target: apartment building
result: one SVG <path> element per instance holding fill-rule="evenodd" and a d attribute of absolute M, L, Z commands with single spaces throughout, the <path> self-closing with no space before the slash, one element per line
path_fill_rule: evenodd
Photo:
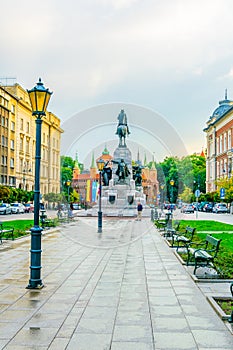
<path fill-rule="evenodd" d="M 219 105 L 214 111 L 207 122 L 207 126 L 204 130 L 206 133 L 207 147 L 206 170 L 206 192 L 212 192 L 216 190 L 216 180 L 222 177 L 226 177 L 230 178 L 232 175 L 232 167 L 233 145 L 232 141 L 233 129 L 233 102 L 227 98 L 227 90 L 225 93 L 225 100 L 219 101 Z"/>
<path fill-rule="evenodd" d="M 1 142 L 1 166 L 0 183 L 6 185 L 31 191 L 34 189 L 35 156 L 36 138 L 36 131 L 35 118 L 32 114 L 31 107 L 27 91 L 17 83 L 10 86 L 0 86 L 0 100 L 1 124 L 0 128 Z M 60 193 L 60 145 L 61 135 L 63 131 L 60 127 L 60 119 L 51 112 L 47 112 L 45 117 L 43 117 L 41 141 L 41 195 L 51 192 Z"/>

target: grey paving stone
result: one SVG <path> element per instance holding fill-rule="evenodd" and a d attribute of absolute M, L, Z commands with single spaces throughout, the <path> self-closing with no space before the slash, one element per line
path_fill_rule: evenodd
<path fill-rule="evenodd" d="M 56 333 L 57 333 L 57 329 L 55 328 L 32 329 L 29 328 L 22 328 L 17 334 L 11 341 L 11 345 L 18 346 L 18 345 L 22 346 L 39 346 L 37 345 L 43 346 L 47 346 L 47 348 L 54 338 Z"/>
<path fill-rule="evenodd" d="M 83 314 L 83 318 L 95 318 L 114 319 L 116 315 L 117 309 L 116 307 L 111 307 L 105 306 L 107 307 L 100 306 L 96 306 L 98 307 L 88 305 Z"/>
<path fill-rule="evenodd" d="M 114 323 L 114 319 L 112 319 L 106 318 L 108 319 L 101 318 L 97 319 L 91 318 L 82 318 L 79 323 L 75 331 L 77 333 L 82 333 L 82 334 L 86 333 L 91 334 L 91 333 L 100 334 L 106 334 L 110 333 L 112 334 Z"/>
<path fill-rule="evenodd" d="M 151 306 L 151 311 L 152 317 L 160 316 L 175 317 L 179 317 L 183 315 L 183 311 L 181 307 L 179 306 L 163 306 L 158 305 L 154 306 Z"/>
<path fill-rule="evenodd" d="M 149 312 L 135 311 L 119 311 L 117 314 L 116 321 L 116 325 L 143 325 L 149 327 L 151 326 L 151 321 Z"/>
<path fill-rule="evenodd" d="M 225 332 L 216 330 L 193 330 L 193 333 L 197 343 L 198 343 L 199 347 L 217 348 L 228 348 L 232 347 L 233 349 L 233 336 L 231 340 L 228 337 Z"/>
<path fill-rule="evenodd" d="M 170 332 L 166 332 L 162 333 L 162 332 L 157 333 L 154 335 L 155 343 L 155 349 L 178 350 L 198 350 L 193 337 L 191 333 L 183 333 L 185 332 L 180 333 L 176 331 L 175 333 Z"/>
<path fill-rule="evenodd" d="M 0 322 L 0 340 L 7 339 L 11 339 L 20 329 L 22 327 L 20 323 L 8 323 Z"/>
<path fill-rule="evenodd" d="M 210 329 L 215 330 L 216 328 L 216 321 L 215 323 L 213 317 L 207 314 L 203 314 L 203 315 L 198 314 L 197 316 L 191 315 L 187 315 L 186 318 L 189 325 L 192 330 L 199 329 Z M 218 326 L 218 331 L 220 327 L 222 331 L 224 328 L 225 330 L 225 325 L 222 323 L 221 322 Z"/>
<path fill-rule="evenodd" d="M 26 324 L 26 325 L 29 329 L 30 327 L 49 328 L 58 328 L 64 321 L 66 316 L 62 315 L 58 313 L 51 313 L 47 314 L 46 312 L 38 312 L 30 318 Z"/>
<path fill-rule="evenodd" d="M 55 338 L 51 344 L 48 349 L 51 350 L 65 350 L 67 345 L 69 341 L 69 339 L 67 338 L 62 337 L 58 337 L 56 338 Z"/>
<path fill-rule="evenodd" d="M 154 348 L 152 343 L 134 342 L 113 342 L 111 346 L 111 350 L 153 350 Z"/>
<path fill-rule="evenodd" d="M 118 303 L 118 297 L 107 297 L 103 296 L 101 297 L 91 297 L 88 304 L 90 306 L 103 306 L 116 307 Z"/>
<path fill-rule="evenodd" d="M 119 310 L 137 311 L 141 311 L 148 310 L 148 303 L 147 301 L 143 301 L 133 300 L 132 301 L 128 300 L 120 300 L 118 308 L 119 308 Z"/>
<path fill-rule="evenodd" d="M 121 341 L 125 342 L 129 341 L 130 342 L 144 342 L 152 343 L 152 331 L 150 327 L 148 327 L 140 325 L 136 325 L 128 326 L 124 325 L 122 326 L 115 326 L 113 336 L 113 342 L 121 342 Z"/>
<path fill-rule="evenodd" d="M 33 314 L 33 310 L 29 309 L 31 310 L 17 310 L 17 312 L 14 310 L 5 310 L 5 311 L 1 313 L 1 322 L 24 322 L 30 318 Z"/>
<path fill-rule="evenodd" d="M 188 332 L 189 330 L 189 325 L 187 322 L 185 317 L 175 318 L 176 317 L 171 318 L 165 317 L 153 317 L 152 319 L 153 329 L 156 337 L 158 331 L 159 332 L 173 332 L 177 331 L 181 332 Z"/>
<path fill-rule="evenodd" d="M 108 350 L 110 349 L 111 339 L 111 334 L 85 334 L 75 333 L 71 338 L 66 350 Z"/>
<path fill-rule="evenodd" d="M 174 305 L 172 306 L 177 305 L 177 306 L 179 305 L 176 297 L 174 296 L 168 296 L 170 297 L 164 296 L 150 296 L 149 298 L 149 302 L 151 306 L 161 305 L 160 306 L 165 305 L 169 306 Z"/>

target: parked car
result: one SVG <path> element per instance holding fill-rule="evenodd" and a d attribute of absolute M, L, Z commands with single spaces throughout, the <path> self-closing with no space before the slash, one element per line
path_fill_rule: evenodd
<path fill-rule="evenodd" d="M 213 210 L 213 204 L 212 203 L 208 203 L 204 205 L 203 208 L 203 212 L 212 212 Z"/>
<path fill-rule="evenodd" d="M 213 213 L 228 213 L 228 209 L 226 204 L 224 203 L 216 203 L 213 208 Z"/>
<path fill-rule="evenodd" d="M 203 211 L 203 207 L 206 206 L 204 205 L 210 203 L 205 201 L 204 202 L 200 202 L 198 206 L 198 211 Z"/>
<path fill-rule="evenodd" d="M 73 210 L 80 210 L 81 209 L 81 205 L 78 203 L 73 203 Z"/>
<path fill-rule="evenodd" d="M 16 214 L 23 213 L 25 212 L 25 208 L 23 204 L 21 203 L 14 203 L 12 204 L 11 205 L 11 212 Z"/>
<path fill-rule="evenodd" d="M 198 210 L 198 204 L 200 203 L 196 202 L 193 202 L 192 204 L 195 211 Z"/>
<path fill-rule="evenodd" d="M 181 212 L 184 213 L 194 213 L 194 208 L 192 204 L 186 204 L 188 205 L 184 205 L 181 209 Z"/>
<path fill-rule="evenodd" d="M 29 213 L 34 212 L 34 207 L 31 203 L 28 203 L 24 204 L 25 208 L 24 207 L 25 213 Z"/>
<path fill-rule="evenodd" d="M 11 209 L 11 205 L 6 203 L 2 203 L 1 205 L 0 203 L 0 214 L 10 214 L 12 213 Z"/>

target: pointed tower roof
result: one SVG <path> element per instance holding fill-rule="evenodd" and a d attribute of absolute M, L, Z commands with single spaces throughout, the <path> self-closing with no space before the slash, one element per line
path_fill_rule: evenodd
<path fill-rule="evenodd" d="M 205 154 L 203 150 L 203 149 L 202 147 L 202 151 L 200 155 L 201 156 L 205 158 Z"/>
<path fill-rule="evenodd" d="M 151 168 L 151 170 L 156 170 L 156 168 L 155 164 L 154 157 L 153 158 Z"/>
<path fill-rule="evenodd" d="M 80 169 L 78 159 L 78 153 L 76 150 L 75 160 L 74 165 L 74 169 Z"/>
<path fill-rule="evenodd" d="M 140 159 L 139 150 L 138 148 L 137 157 L 137 162 L 140 162 Z"/>
<path fill-rule="evenodd" d="M 106 145 L 105 146 L 105 147 L 102 153 L 102 155 L 109 155 L 109 152 Z"/>
<path fill-rule="evenodd" d="M 96 168 L 94 156 L 94 152 L 93 151 L 92 156 L 91 167 L 89 168 Z"/>
<path fill-rule="evenodd" d="M 144 166 L 148 165 L 147 164 L 147 161 L 146 154 L 145 152 L 144 159 Z"/>

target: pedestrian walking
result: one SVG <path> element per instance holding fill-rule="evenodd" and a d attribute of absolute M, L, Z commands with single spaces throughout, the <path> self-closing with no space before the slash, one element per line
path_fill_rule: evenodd
<path fill-rule="evenodd" d="M 73 219 L 74 218 L 73 215 L 73 203 L 70 203 L 70 207 L 68 211 L 68 215 L 69 219 Z"/>
<path fill-rule="evenodd" d="M 143 206 L 142 206 L 141 202 L 138 202 L 137 209 L 137 219 L 135 220 L 140 221 L 141 221 L 142 215 Z"/>

